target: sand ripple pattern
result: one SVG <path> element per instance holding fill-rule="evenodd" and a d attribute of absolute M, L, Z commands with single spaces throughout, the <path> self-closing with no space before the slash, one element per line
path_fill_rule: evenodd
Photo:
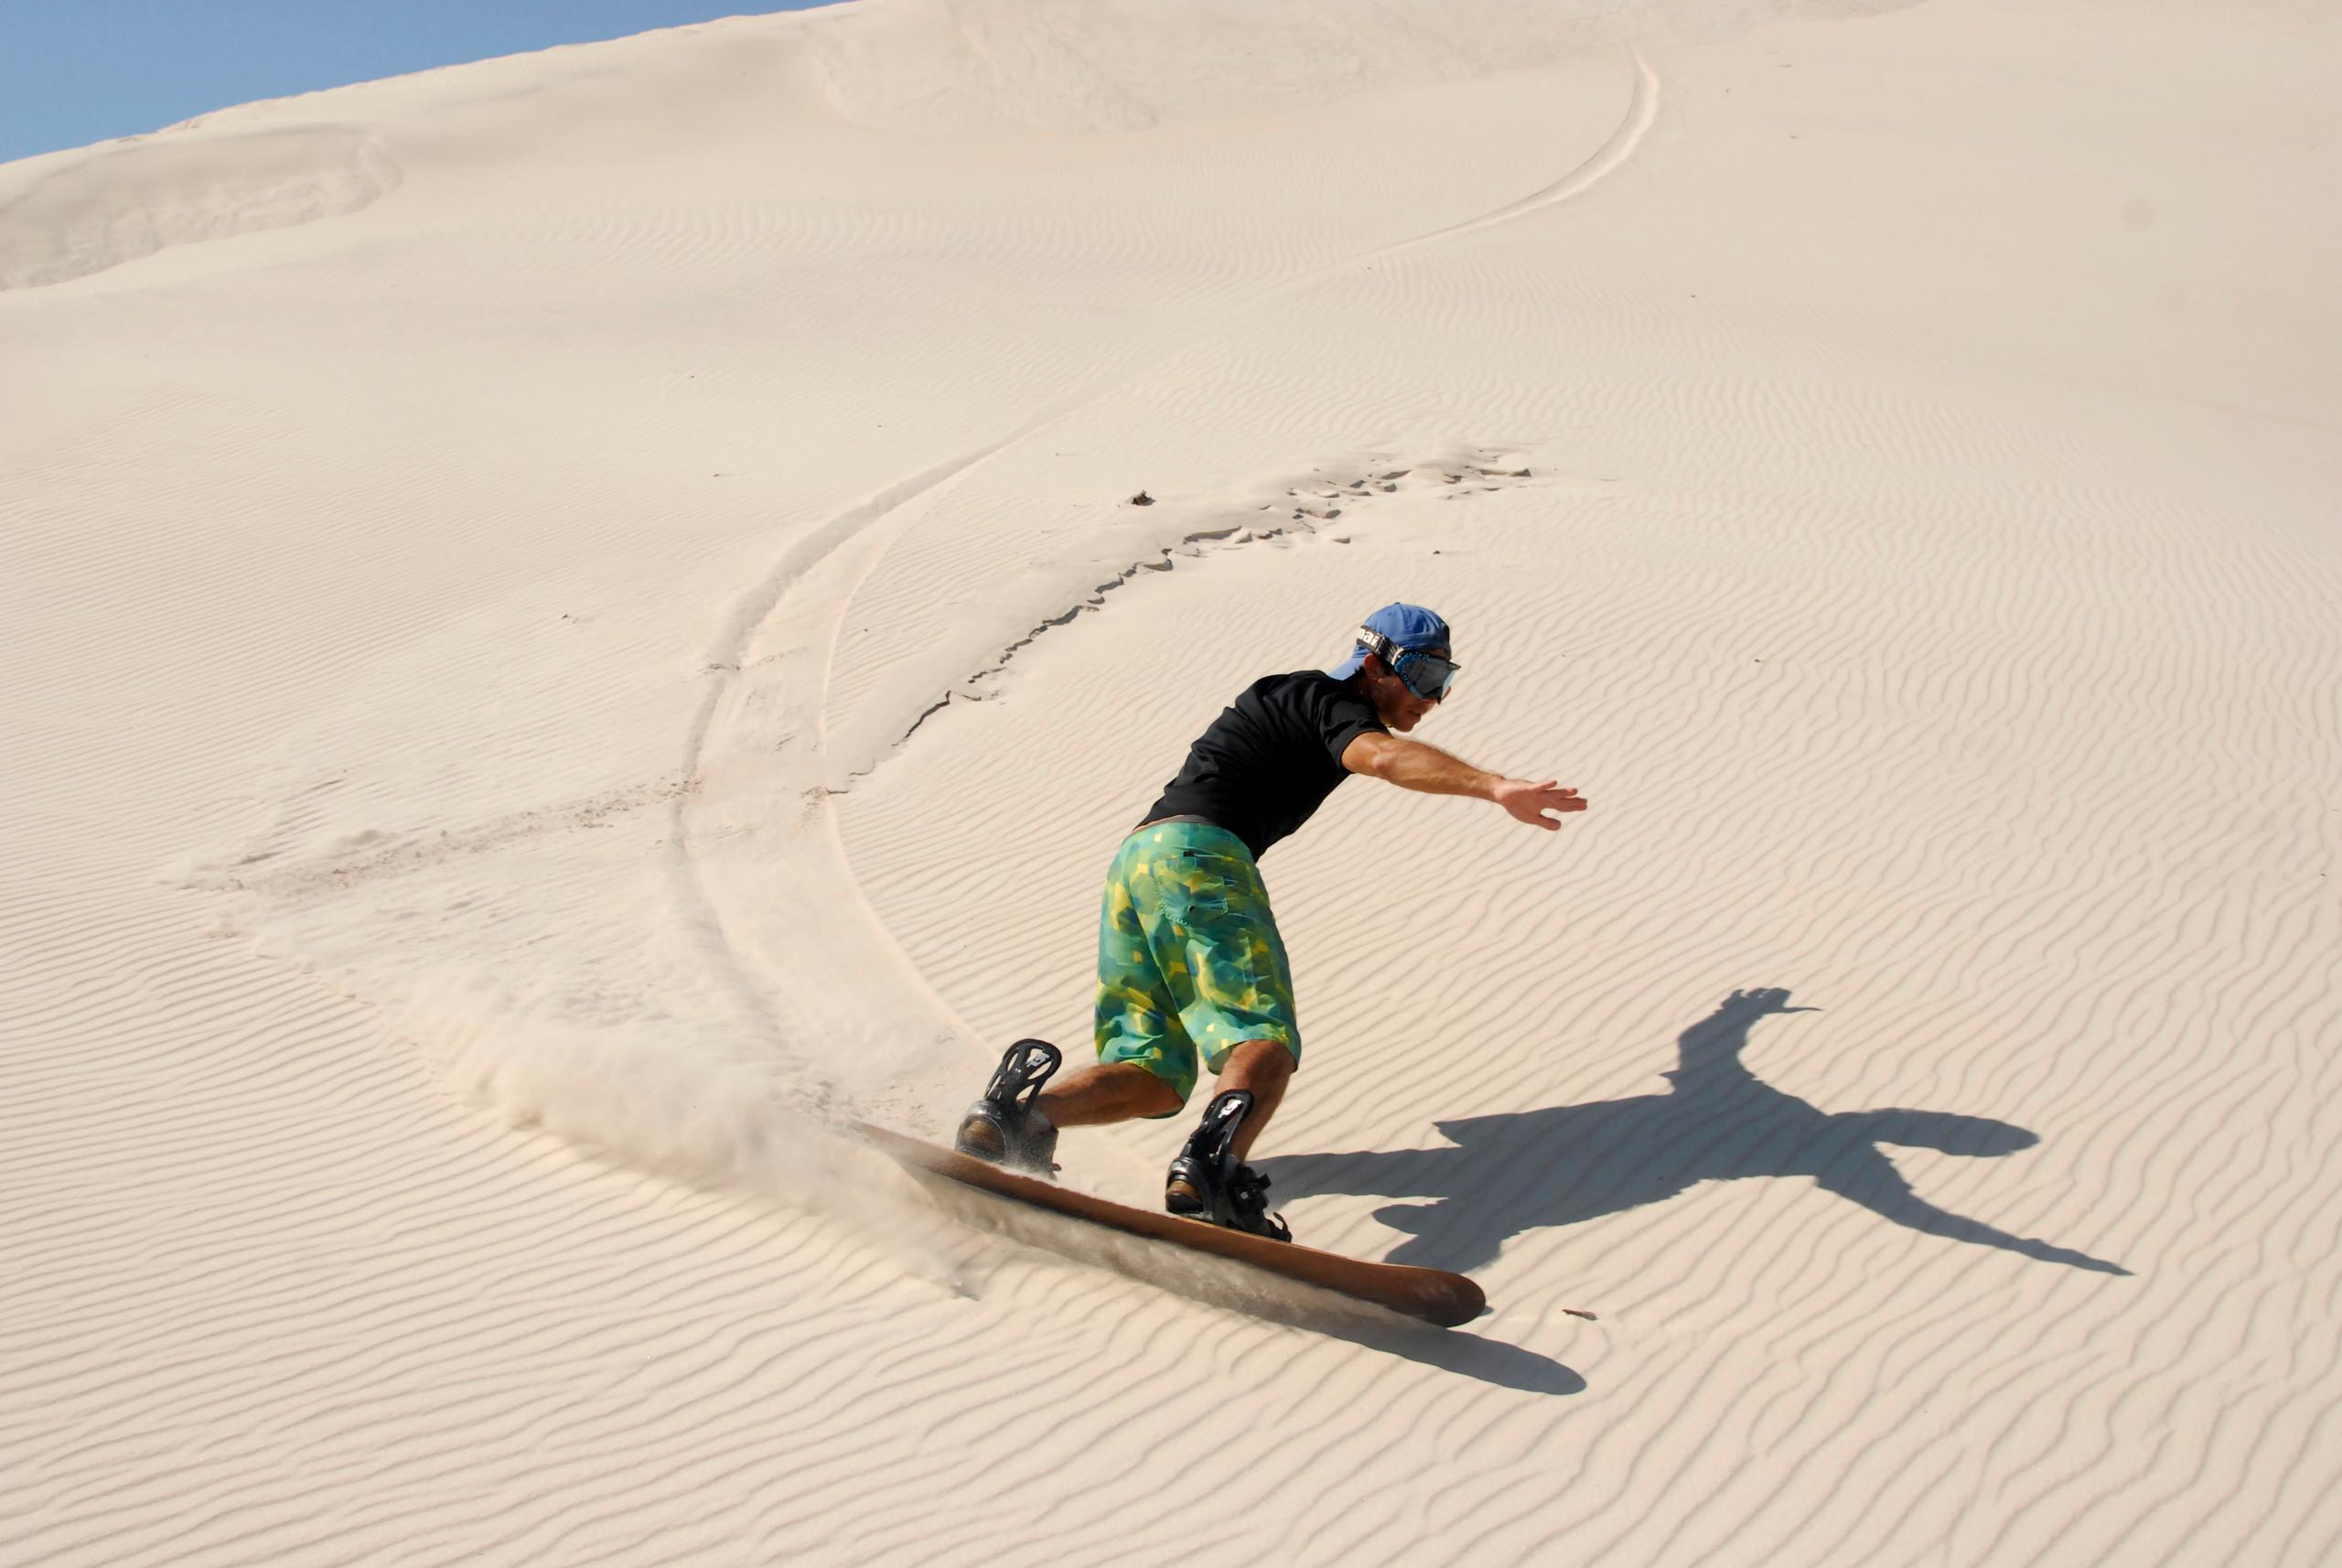
<path fill-rule="evenodd" d="M 398 149 L 403 184 L 348 225 L 123 267 L 0 298 L 0 603 L 11 779 L 0 821 L 0 1562 L 920 1564 L 967 1552 L 1058 1563 L 2323 1564 L 2342 1550 L 2340 1265 L 2342 587 L 2323 342 L 2341 338 L 2314 206 L 2334 69 L 2313 28 L 2276 48 L 2228 9 L 2049 7 L 1792 4 L 1674 5 L 1698 43 L 1609 2 L 1030 5 L 869 0 L 265 105 L 134 145 L 75 209 L 183 212 L 81 230 L 96 259 L 135 232 L 200 233 L 198 190 L 252 212 L 369 145 L 230 138 L 311 113 Z M 1404 595 L 1455 618 L 1466 677 L 1423 735 L 1478 761 L 1581 786 L 1595 810 L 1546 836 L 1472 805 L 1351 782 L 1264 868 L 1298 971 L 1307 1063 L 1261 1155 L 1305 1239 L 1475 1272 L 1495 1312 L 1443 1336 L 1164 1271 L 989 1238 L 815 1128 L 842 1111 L 940 1128 L 1013 1035 L 1085 1037 L 1100 870 L 1196 730 L 1262 669 L 1327 663 L 1362 608 Z M 1067 1179 L 1148 1201 L 1176 1123 L 1069 1134 Z M 130 156 L 209 142 L 205 171 Z"/>
<path fill-rule="evenodd" d="M 2201 1542 L 2254 1540 L 2287 1562 L 2323 1549 L 2264 1533 L 2261 1498 L 2322 1473 L 2307 1433 L 2334 1380 L 2293 1259 L 2328 1224 L 2341 924 L 2326 875 L 2336 846 L 2314 782 L 2342 743 L 2333 707 L 2342 654 L 2290 552 L 2238 550 L 2240 530 L 2131 496 L 1971 491 L 1942 512 L 1967 547 L 1931 550 L 1923 517 L 1893 525 L 1916 550 L 1863 551 L 1882 513 L 1815 501 L 1734 518 L 1693 500 L 1533 486 L 1440 503 L 1341 548 L 1317 538 L 1181 563 L 1020 650 L 1013 698 L 949 709 L 847 801 L 846 839 L 876 906 L 943 993 L 979 1028 L 1080 1031 L 1096 875 L 1153 775 L 1088 779 L 1035 814 L 1017 810 L 1015 779 L 1071 731 L 1140 725 L 1167 768 L 1264 623 L 1334 624 L 1400 570 L 1457 617 L 1474 676 L 1433 736 L 1477 757 L 1547 760 L 1597 802 L 1564 845 L 1476 820 L 1467 808 L 1353 786 L 1267 866 L 1299 970 L 1309 1059 L 1270 1166 L 1295 1221 L 1327 1245 L 1479 1272 L 1500 1307 L 1482 1337 L 1558 1358 L 1587 1380 L 1565 1457 L 1544 1419 L 1498 1417 L 1402 1484 L 1364 1476 L 1341 1497 L 1357 1507 L 1377 1483 L 1453 1501 L 1458 1548 L 1525 1562 L 1578 1551 L 1648 1561 L 1917 1558 L 1946 1531 L 1954 1561 L 2033 1561 L 2084 1511 L 2097 1554 L 2189 1563 Z M 1355 1464 L 1407 1395 L 1374 1394 L 1267 1468 L 1290 1494 L 1328 1463 Z M 2220 1423 L 2186 1414 L 2272 1313 L 2304 1343 Z M 2054 510 L 2073 523 L 2066 570 L 2102 583 L 2081 617 L 2008 567 Z M 1116 635 L 1131 619 L 1179 629 L 1197 663 L 1194 696 L 1134 712 L 1159 648 Z M 1361 877 L 1393 925 L 1444 933 L 1441 962 L 1393 993 L 1388 948 L 1358 922 Z M 1429 548 L 1511 559 L 1516 591 L 1449 605 Z M 1275 1538 L 1295 1562 L 1408 1561 L 1314 1515 Z M 1085 1156 L 1091 1179 L 1139 1197 L 1166 1136 L 1135 1131 Z M 2185 596 L 2123 591 L 2125 545 L 2186 555 Z M 948 844 L 964 880 L 947 925 L 918 890 Z M 1660 1509 L 1608 1507 L 1598 1477 L 1659 1475 Z M 1955 1423 L 1972 1444 L 1954 1458 L 1896 1412 L 1918 1406 Z M 2175 1548 L 2139 1520 L 2192 1498 L 2190 1541 Z M 1945 1486 L 2003 1500 L 1959 1520 L 1929 1517 Z M 2168 831 L 2176 778 L 2199 809 L 2187 833 Z M 934 809 L 945 777 L 985 815 Z M 1558 1317 L 1561 1302 L 1600 1306 L 1598 1332 Z M 1656 886 L 1648 867 L 1672 855 L 1697 875 Z M 1703 1393 L 1746 1384 L 1728 1409 Z"/>
<path fill-rule="evenodd" d="M 1395 248 L 1370 278 L 1332 269 L 1272 325 L 1232 324 L 1151 377 L 1096 428 L 1188 428 L 1233 405 L 1275 417 L 1155 467 L 1154 529 L 1213 540 L 1295 486 L 1423 464 L 1427 448 L 1353 443 L 1424 407 L 1532 477 L 1503 489 L 1413 488 L 1312 528 L 1097 578 L 1096 613 L 1051 617 L 972 701 L 947 704 L 843 800 L 842 835 L 872 905 L 951 1006 L 983 1036 L 1083 1036 L 1096 879 L 1114 840 L 1227 693 L 1263 669 L 1327 663 L 1359 609 L 1402 592 L 1448 609 L 1466 646 L 1467 682 L 1427 736 L 1493 764 L 1561 773 L 1597 802 L 1557 843 L 1438 802 L 1354 784 L 1267 866 L 1298 969 L 1309 1057 L 1270 1164 L 1290 1214 L 1327 1246 L 1479 1272 L 1500 1306 L 1478 1343 L 1526 1354 L 1468 1393 L 1384 1368 L 1338 1416 L 1316 1411 L 1298 1369 L 1255 1367 L 1285 1439 L 1246 1479 L 1280 1522 L 1240 1538 L 1291 1562 L 1408 1562 L 1416 1544 L 1507 1561 L 1777 1562 L 2318 1559 L 2333 1524 L 2302 1507 L 2333 1470 L 2315 1434 L 2337 1387 L 2316 1308 L 2337 1281 L 2291 1277 L 2331 1225 L 2341 929 L 2322 784 L 2342 755 L 2342 642 L 2328 615 L 2342 562 L 2294 529 L 2141 478 L 2168 471 L 2142 444 L 1995 410 L 1960 377 L 1912 385 L 1853 358 L 1611 332 L 1589 306 L 1631 314 L 1650 280 L 1548 284 L 1535 227 L 1482 244 L 1466 222 L 1450 245 Z M 974 577 L 983 521 L 1050 472 L 1004 456 L 866 573 L 850 621 L 859 631 Z M 1143 1201 L 1168 1134 L 1140 1127 L 1067 1142 L 1076 1177 Z M 1240 1332 L 1131 1350 L 1119 1366 L 1241 1362 Z M 1129 1453 L 1172 1442 L 1190 1408 L 1177 1381 L 1150 1389 Z M 1404 969 L 1359 908 L 1362 886 L 1394 929 L 1443 934 L 1438 963 Z M 846 660 L 842 707 L 882 695 L 876 632 Z M 2272 1319 L 2290 1346 L 2247 1391 L 2228 1378 Z M 1376 360 L 1408 330 L 1406 394 L 1376 391 Z M 1069 1522 L 1051 1546 L 1114 1560 Z M 1554 344 L 1601 380 L 1552 374 Z M 1601 1307 L 1597 1331 L 1562 1316 L 1564 1302 Z M 1454 1444 L 1392 1444 L 1395 1423 Z"/>

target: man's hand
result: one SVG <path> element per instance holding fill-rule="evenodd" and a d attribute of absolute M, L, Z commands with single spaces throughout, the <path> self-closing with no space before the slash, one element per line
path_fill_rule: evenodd
<path fill-rule="evenodd" d="M 1553 780 L 1539 782 L 1509 778 L 1482 770 L 1425 743 L 1370 731 L 1349 741 L 1340 759 L 1349 771 L 1370 774 L 1408 789 L 1428 793 L 1466 796 L 1494 800 L 1519 821 L 1551 831 L 1558 830 L 1559 822 L 1546 813 L 1585 811 L 1587 802 L 1573 789 L 1563 789 Z"/>
<path fill-rule="evenodd" d="M 1507 778 L 1495 785 L 1491 797 L 1518 821 L 1551 831 L 1557 831 L 1561 823 L 1547 812 L 1572 812 L 1586 810 L 1587 802 L 1573 789 L 1563 789 L 1553 780 L 1539 782 Z"/>

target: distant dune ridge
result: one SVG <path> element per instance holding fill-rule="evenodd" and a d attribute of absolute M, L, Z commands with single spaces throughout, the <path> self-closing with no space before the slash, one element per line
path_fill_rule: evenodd
<path fill-rule="evenodd" d="M 147 255 L 169 246 L 295 225 L 356 211 L 397 187 L 399 171 L 361 128 L 315 126 L 205 139 L 198 143 L 171 140 L 121 145 L 78 161 L 30 183 L 0 211 L 0 287 L 21 288 L 63 282 Z"/>
<path fill-rule="evenodd" d="M 1059 1563 L 2326 1563 L 2342 1549 L 2337 1410 L 2342 778 L 2342 220 L 2334 209 L 2342 22 L 2311 2 L 2014 5 L 857 0 L 229 108 L 155 134 L 0 166 L 0 628 L 9 667 L 0 1104 L 0 1561 L 928 1563 L 943 1551 Z M 1493 1311 L 1441 1335 L 1033 1221 L 994 1237 L 832 1130 L 856 1118 L 938 1137 L 1018 1035 L 1086 1048 L 1099 875 L 1198 728 L 1257 674 L 1334 663 L 1366 610 L 1402 596 L 1449 617 L 1465 674 L 1422 738 L 1586 793 L 1592 809 L 1545 835 L 1479 805 L 1353 781 L 1263 865 L 1299 978 L 1305 1066 L 1259 1156 L 1305 1241 L 1474 1273 Z M 1067 1133 L 1064 1180 L 1150 1203 L 1184 1122 Z"/>

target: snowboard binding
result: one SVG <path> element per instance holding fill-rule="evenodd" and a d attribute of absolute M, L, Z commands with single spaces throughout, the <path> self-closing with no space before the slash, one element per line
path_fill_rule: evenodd
<path fill-rule="evenodd" d="M 1232 1157 L 1233 1140 L 1253 1104 L 1253 1095 L 1246 1090 L 1228 1090 L 1217 1095 L 1205 1111 L 1201 1122 L 1168 1168 L 1164 1202 L 1167 1212 L 1274 1240 L 1291 1241 L 1292 1232 L 1280 1215 L 1267 1213 L 1265 1196 L 1271 1179 Z"/>
<path fill-rule="evenodd" d="M 1061 1064 L 1060 1051 L 1048 1042 L 1030 1038 L 1017 1041 L 1004 1055 L 983 1096 L 966 1112 L 956 1135 L 955 1149 L 975 1158 L 1047 1178 L 1054 1176 L 1058 1130 L 1037 1108 L 1038 1093 Z"/>

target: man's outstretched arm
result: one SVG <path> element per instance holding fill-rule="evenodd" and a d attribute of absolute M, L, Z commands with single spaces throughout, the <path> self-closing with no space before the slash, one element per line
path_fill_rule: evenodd
<path fill-rule="evenodd" d="M 1560 824 L 1550 813 L 1584 811 L 1587 803 L 1574 789 L 1560 788 L 1555 780 L 1538 782 L 1489 773 L 1425 743 L 1387 734 L 1368 733 L 1352 739 L 1344 749 L 1341 761 L 1350 772 L 1370 775 L 1418 792 L 1463 796 L 1494 801 L 1520 822 L 1553 832 Z"/>

